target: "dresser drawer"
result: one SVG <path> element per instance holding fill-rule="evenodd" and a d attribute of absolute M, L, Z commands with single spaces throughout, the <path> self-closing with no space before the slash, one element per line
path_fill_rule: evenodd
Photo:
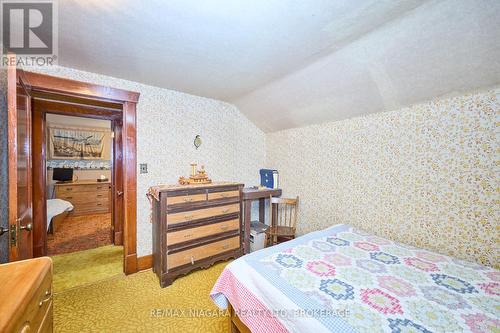
<path fill-rule="evenodd" d="M 108 198 L 102 198 L 104 199 L 100 199 L 88 200 L 87 202 L 79 203 L 76 208 L 85 209 L 98 209 L 103 208 L 101 209 L 106 209 L 110 206 L 110 202 Z"/>
<path fill-rule="evenodd" d="M 239 235 L 234 237 L 230 238 L 183 251 L 172 254 L 167 256 L 167 269 L 172 269 L 183 265 L 190 264 L 194 265 L 197 261 L 222 253 L 232 250 L 240 248 L 240 239 Z"/>
<path fill-rule="evenodd" d="M 195 194 L 185 195 L 179 196 L 167 197 L 167 205 L 187 204 L 190 203 L 197 202 L 206 201 L 207 197 L 208 196 L 204 193 L 199 193 L 201 194 Z"/>
<path fill-rule="evenodd" d="M 239 197 L 240 194 L 238 190 L 234 190 L 236 191 L 230 191 L 218 192 L 208 193 L 208 200 L 214 200 L 230 198 Z"/>
<path fill-rule="evenodd" d="M 87 192 L 91 192 L 108 191 L 111 185 L 107 184 L 91 184 L 89 185 L 57 185 L 57 192 L 60 193 Z"/>
<path fill-rule="evenodd" d="M 38 333 L 52 333 L 53 331 L 53 305 L 52 300 L 49 305 L 46 313 L 42 323 L 40 326 Z"/>
<path fill-rule="evenodd" d="M 70 202 L 73 204 L 83 204 L 92 202 L 103 201 L 109 201 L 109 198 L 110 194 L 108 190 L 107 192 L 105 192 L 91 193 L 91 192 L 83 194 L 79 193 L 65 193 L 55 196 L 59 199 L 65 200 Z"/>
<path fill-rule="evenodd" d="M 73 215 L 85 215 L 99 213 L 105 213 L 110 211 L 111 206 L 108 200 L 99 200 L 101 201 L 96 201 L 80 204 L 78 204 L 74 205 Z"/>
<path fill-rule="evenodd" d="M 52 278 L 51 274 L 47 274 L 28 305 L 20 322 L 20 324 L 16 332 L 38 332 L 39 328 L 43 326 L 44 319 L 49 312 L 53 310 L 51 309 L 52 303 Z"/>
<path fill-rule="evenodd" d="M 226 205 L 222 206 L 207 208 L 196 210 L 171 214 L 167 214 L 167 225 L 172 225 L 180 223 L 192 221 L 210 217 L 223 215 L 227 214 L 236 213 L 240 211 L 240 204 L 238 203 L 236 204 Z"/>
<path fill-rule="evenodd" d="M 108 196 L 100 197 L 95 197 L 87 196 L 89 197 L 73 196 L 67 196 L 63 197 L 59 197 L 57 198 L 62 199 L 68 201 L 73 204 L 75 208 L 79 207 L 83 208 L 84 207 L 107 206 L 109 205 L 110 201 Z"/>
<path fill-rule="evenodd" d="M 239 219 L 231 220 L 203 226 L 167 233 L 167 243 L 169 246 L 188 241 L 205 237 L 222 233 L 229 231 L 235 230 L 239 230 Z"/>

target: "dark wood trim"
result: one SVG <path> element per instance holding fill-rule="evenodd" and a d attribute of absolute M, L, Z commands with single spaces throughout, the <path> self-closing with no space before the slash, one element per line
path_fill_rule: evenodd
<path fill-rule="evenodd" d="M 249 238 L 249 234 L 245 236 L 244 221 L 244 213 L 245 215 L 244 207 L 244 203 L 242 193 L 244 186 L 245 185 L 243 185 L 239 187 L 240 207 L 240 223 L 239 227 L 240 231 L 240 247 L 242 250 L 242 254 L 245 254 L 245 238 Z"/>
<path fill-rule="evenodd" d="M 138 271 L 137 260 L 137 256 L 135 253 L 130 255 L 125 254 L 124 261 L 124 273 L 127 275 L 135 273 Z"/>
<path fill-rule="evenodd" d="M 269 198 L 269 196 L 278 197 L 279 197 L 283 194 L 281 189 L 271 189 L 255 190 L 251 188 L 244 188 L 242 192 L 243 200 L 254 200 L 262 198 Z"/>
<path fill-rule="evenodd" d="M 34 258 L 47 255 L 46 238 L 46 227 L 47 223 L 46 218 L 46 157 L 45 139 L 46 137 L 45 126 L 45 113 L 36 111 L 36 102 L 34 102 L 32 116 L 32 153 L 38 157 L 32 159 L 32 165 L 33 217 L 33 252 Z"/>
<path fill-rule="evenodd" d="M 30 85 L 33 90 L 42 92 L 55 93 L 63 95 L 72 95 L 78 97 L 93 98 L 101 100 L 108 100 L 120 102 L 128 102 L 137 103 L 139 98 L 139 93 L 94 84 L 67 79 L 31 72 L 25 72 L 26 82 Z"/>
<path fill-rule="evenodd" d="M 124 218 L 124 233 L 125 271 L 126 274 L 137 272 L 136 236 L 137 222 L 137 189 L 136 135 L 136 104 L 131 102 L 125 102 L 123 105 L 123 127 L 122 131 L 123 139 L 123 166 L 124 188 L 123 200 L 125 209 Z"/>
<path fill-rule="evenodd" d="M 123 167 L 117 168 L 113 166 L 112 170 L 113 172 L 112 193 L 113 203 L 112 207 L 113 213 L 113 228 L 114 236 L 113 240 L 115 245 L 123 245 L 124 212 L 123 193 L 124 195 L 123 172 Z M 123 166 L 123 154 L 122 125 L 123 123 L 121 119 L 119 120 L 114 120 L 112 124 L 114 136 L 113 147 L 113 164 Z"/>
<path fill-rule="evenodd" d="M 60 94 L 51 92 L 37 91 L 32 92 L 32 97 L 43 100 L 56 100 L 62 102 L 66 102 L 70 103 L 101 107 L 109 109 L 114 109 L 121 112 L 123 103 L 112 101 L 101 100 L 93 98 L 78 97 L 78 96 Z"/>
<path fill-rule="evenodd" d="M 243 245 L 244 253 L 246 254 L 250 253 L 250 223 L 251 219 L 252 201 L 250 200 L 244 200 L 242 206 L 243 204 L 243 230 L 244 228 L 243 236 L 244 234 Z"/>
<path fill-rule="evenodd" d="M 33 229 L 34 241 L 34 256 L 44 256 L 47 254 L 46 233 L 46 227 L 48 222 L 46 219 L 46 202 L 47 198 L 46 187 L 46 166 L 47 150 L 46 140 L 47 136 L 46 129 L 46 113 L 56 113 L 64 115 L 76 116 L 80 116 L 92 118 L 92 111 L 100 112 L 98 107 L 92 108 L 88 106 L 69 105 L 65 102 L 41 100 L 33 97 L 32 110 L 33 124 L 32 131 L 33 135 L 32 140 L 33 152 L 42 158 L 33 160 L 33 209 L 35 213 L 33 219 L 34 231 Z M 121 163 L 113 163 L 113 169 L 118 169 L 119 173 L 123 167 Z M 95 117 L 98 118 L 112 120 L 117 117 L 114 115 L 107 117 Z M 112 206 L 116 204 L 113 201 Z"/>
<path fill-rule="evenodd" d="M 63 115 L 74 114 L 78 114 L 79 117 L 83 117 L 103 119 L 107 120 L 122 119 L 122 111 L 120 110 L 82 104 L 41 99 L 35 98 L 38 108 L 43 109 L 46 113 L 50 113 Z"/>
<path fill-rule="evenodd" d="M 137 258 L 137 270 L 140 271 L 146 270 L 152 268 L 153 264 L 153 256 L 152 254 L 144 256 L 138 257 Z"/>
<path fill-rule="evenodd" d="M 126 274 L 136 273 L 138 267 L 136 250 L 137 210 L 136 196 L 137 192 L 136 157 L 136 103 L 139 97 L 138 93 L 44 75 L 35 73 L 20 71 L 20 75 L 27 78 L 29 86 L 35 94 L 43 93 L 44 99 L 34 98 L 33 109 L 34 116 L 37 120 L 36 126 L 33 130 L 39 139 L 33 138 L 34 148 L 33 153 L 42 156 L 42 162 L 33 165 L 34 195 L 34 211 L 41 215 L 44 221 L 34 224 L 39 236 L 44 234 L 44 230 L 38 230 L 47 225 L 44 218 L 46 209 L 45 190 L 45 147 L 44 118 L 46 112 L 80 116 L 97 117 L 114 121 L 121 120 L 120 137 L 122 141 L 121 160 L 114 161 L 114 168 L 122 169 L 121 173 L 123 182 L 123 225 L 122 230 L 117 237 L 123 238 L 124 252 L 124 270 Z M 114 109 L 103 107 L 103 102 L 115 103 L 119 102 L 122 106 L 121 113 Z M 45 245 L 40 244 L 37 240 L 36 255 L 44 255 L 46 251 Z M 83 104 L 76 102 L 80 98 L 87 98 L 87 103 Z M 94 106 L 91 102 L 93 99 L 97 101 Z M 65 100 L 61 100 L 61 96 L 66 96 Z M 43 237 L 41 242 L 45 244 Z M 49 97 L 53 98 L 48 102 Z M 114 203 L 114 207 L 119 205 Z"/>

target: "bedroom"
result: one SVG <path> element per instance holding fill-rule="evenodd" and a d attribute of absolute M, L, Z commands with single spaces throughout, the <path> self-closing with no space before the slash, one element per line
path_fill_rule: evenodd
<path fill-rule="evenodd" d="M 115 132 L 124 157 L 118 165 L 123 173 L 112 193 L 112 210 L 123 215 L 123 252 L 113 262 L 104 254 L 75 259 L 69 269 L 53 263 L 52 274 L 43 273 L 54 282 L 43 308 L 53 311 L 53 331 L 186 331 L 223 332 L 233 330 L 271 331 L 257 326 L 262 317 L 241 315 L 249 298 L 226 295 L 238 315 L 230 320 L 220 307 L 226 304 L 210 292 L 228 293 L 216 282 L 235 273 L 233 283 L 244 283 L 270 315 L 273 331 L 305 331 L 301 325 L 314 325 L 318 331 L 364 331 L 358 315 L 365 316 L 373 329 L 390 332 L 405 328 L 423 331 L 483 331 L 499 329 L 498 233 L 500 217 L 498 182 L 500 83 L 500 7 L 498 1 L 309 1 L 305 2 L 271 1 L 176 1 L 145 4 L 123 1 L 46 2 L 54 7 L 51 56 L 56 55 L 57 64 L 28 65 L 26 50 L 12 48 L 18 68 L 2 66 L 2 172 L 0 258 L 3 270 L 15 264 L 15 260 L 46 255 L 43 242 L 36 241 L 46 226 L 37 172 L 47 169 L 37 162 L 46 145 L 31 139 L 43 122 L 33 108 L 83 108 L 90 114 L 121 119 L 124 125 Z M 275 280 L 290 281 L 299 270 L 317 289 L 303 290 L 297 285 L 265 282 L 265 276 L 240 273 L 244 267 L 257 273 L 267 259 L 296 254 L 296 244 L 328 232 L 342 235 L 327 256 L 306 260 L 322 260 L 325 277 L 310 272 L 306 262 L 294 268 L 294 263 L 265 263 Z M 250 254 L 250 220 L 279 224 L 276 204 L 270 209 L 269 195 L 296 200 L 294 239 Z M 310 318 L 278 317 L 273 311 L 301 308 L 278 287 L 284 285 L 308 301 L 313 309 L 342 310 L 351 305 L 351 315 Z M 250 188 L 261 184 L 260 169 L 278 170 L 280 191 Z M 401 305 L 382 312 L 370 303 L 369 289 Z M 353 288 L 354 294 L 332 296 L 329 286 L 335 279 Z M 421 289 L 423 282 L 442 298 L 459 299 L 457 306 L 441 304 Z M 440 314 L 436 323 L 423 318 L 416 304 Z M 208 176 L 213 184 L 180 185 L 181 175 L 188 182 Z M 3 300 L 15 293 L 1 291 L 0 309 L 13 311 L 12 304 Z M 218 241 L 232 249 L 221 254 L 207 255 Z M 7 104 L 16 93 L 13 71 L 17 71 L 17 113 Z M 267 284 L 276 304 L 259 293 Z M 220 238 L 211 238 L 208 226 L 221 228 Z M 31 122 L 31 129 L 19 118 L 21 109 Z M 330 231 L 348 223 L 356 230 Z M 462 283 L 463 293 L 444 287 Z M 221 206 L 223 218 L 208 216 Z M 260 279 L 255 290 L 245 278 Z M 28 103 L 20 109 L 20 88 Z M 177 234 L 190 239 L 171 244 Z M 459 323 L 448 330 L 441 326 L 448 322 Z M 61 280 L 60 269 L 71 272 Z M 180 268 L 170 266 L 176 257 Z M 69 281 L 70 289 L 57 281 Z M 26 182 L 18 180 L 29 171 Z M 227 242 L 236 237 L 236 245 Z"/>

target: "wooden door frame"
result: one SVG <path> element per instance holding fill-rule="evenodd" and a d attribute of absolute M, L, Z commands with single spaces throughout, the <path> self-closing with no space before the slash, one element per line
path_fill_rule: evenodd
<path fill-rule="evenodd" d="M 121 165 L 123 182 L 123 234 L 124 256 L 124 273 L 129 274 L 137 272 L 137 238 L 136 234 L 137 226 L 137 181 L 136 158 L 136 105 L 139 99 L 139 93 L 88 83 L 55 77 L 48 75 L 18 70 L 18 76 L 27 86 L 32 96 L 33 134 L 33 152 L 41 151 L 43 157 L 36 162 L 33 159 L 33 205 L 34 243 L 33 250 L 35 256 L 46 255 L 46 243 L 40 244 L 39 237 L 45 232 L 46 208 L 45 191 L 46 176 L 44 142 L 35 141 L 35 134 L 45 142 L 44 123 L 45 113 L 54 113 L 83 116 L 106 119 L 120 119 L 122 123 L 120 130 L 120 137 L 122 144 L 120 155 L 122 161 L 117 161 Z M 117 192 L 113 191 L 113 206 L 115 206 Z M 45 219 L 39 217 L 45 215 Z"/>
<path fill-rule="evenodd" d="M 123 175 L 121 128 L 114 125 L 118 122 L 121 123 L 122 114 L 121 110 L 107 110 L 92 106 L 73 104 L 69 104 L 66 102 L 55 101 L 33 98 L 33 105 L 31 109 L 34 123 L 32 127 L 33 137 L 32 145 L 35 151 L 41 152 L 41 158 L 35 160 L 33 183 L 35 183 L 34 196 L 39 200 L 34 201 L 34 210 L 36 210 L 35 226 L 34 231 L 35 237 L 34 241 L 35 253 L 37 256 L 46 255 L 46 243 L 47 235 L 45 231 L 48 222 L 42 212 L 46 211 L 47 189 L 46 185 L 47 138 L 47 125 L 46 120 L 47 114 L 55 114 L 93 119 L 99 119 L 111 121 L 112 129 L 119 141 L 113 139 L 113 162 L 111 188 L 112 200 L 113 242 L 117 245 L 123 245 L 122 224 L 123 209 L 122 200 L 115 198 L 117 187 L 123 192 L 123 178 L 116 175 Z M 117 236 L 117 240 L 115 243 L 115 236 Z M 119 232 L 115 235 L 115 230 Z"/>

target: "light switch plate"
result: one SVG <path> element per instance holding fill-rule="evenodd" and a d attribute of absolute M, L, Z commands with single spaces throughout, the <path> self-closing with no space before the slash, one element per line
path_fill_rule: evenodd
<path fill-rule="evenodd" d="M 140 163 L 140 174 L 144 174 L 148 173 L 147 163 L 146 165 L 146 163 L 142 163 L 141 165 Z"/>

